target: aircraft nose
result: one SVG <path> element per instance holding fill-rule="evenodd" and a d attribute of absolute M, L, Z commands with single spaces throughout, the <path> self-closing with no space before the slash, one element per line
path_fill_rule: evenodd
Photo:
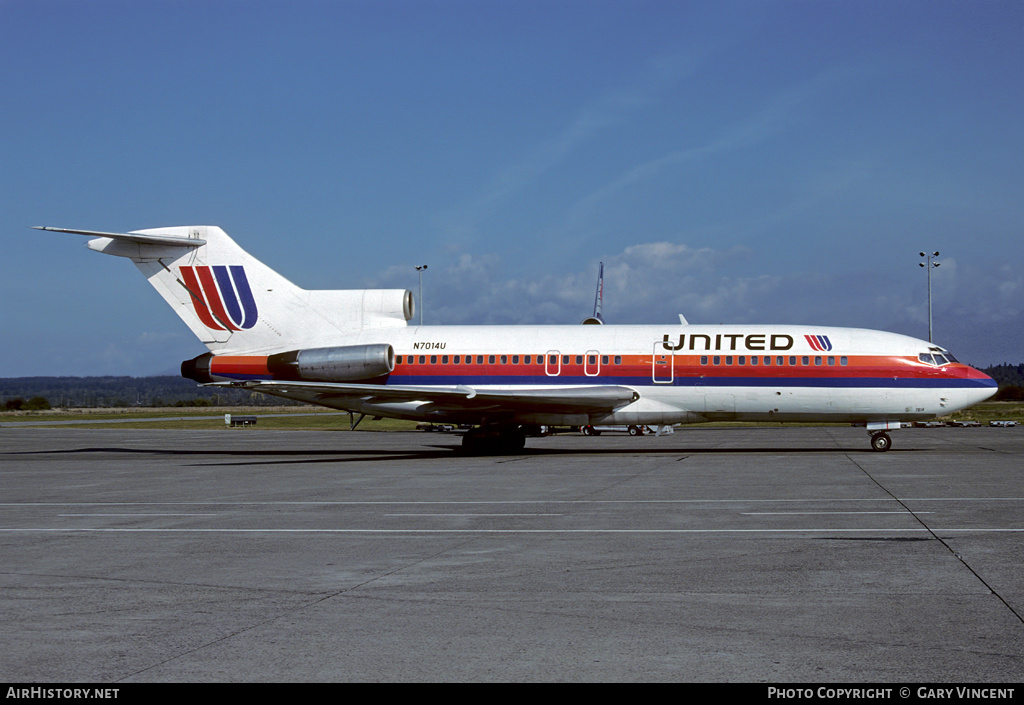
<path fill-rule="evenodd" d="M 996 381 L 988 375 L 978 370 L 968 366 L 965 367 L 963 378 L 971 382 L 972 399 L 971 404 L 979 403 L 986 400 L 995 395 L 998 391 L 998 385 Z"/>

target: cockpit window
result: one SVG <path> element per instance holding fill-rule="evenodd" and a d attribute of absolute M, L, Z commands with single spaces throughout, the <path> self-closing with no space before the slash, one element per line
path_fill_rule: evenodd
<path fill-rule="evenodd" d="M 940 365 L 948 363 L 954 363 L 958 362 L 956 358 L 945 349 L 938 347 L 930 347 L 928 351 L 934 355 L 935 363 L 936 364 Z"/>
<path fill-rule="evenodd" d="M 932 348 L 930 352 L 926 353 L 920 353 L 918 357 L 921 362 L 932 365 L 941 366 L 950 363 L 958 362 L 949 352 L 939 348 Z"/>

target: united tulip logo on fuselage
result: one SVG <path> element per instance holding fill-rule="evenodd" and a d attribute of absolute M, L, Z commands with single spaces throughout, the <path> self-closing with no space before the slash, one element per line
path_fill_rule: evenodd
<path fill-rule="evenodd" d="M 832 344 L 827 336 L 819 335 L 805 335 L 804 337 L 813 350 L 821 352 L 827 352 L 832 350 Z"/>
<path fill-rule="evenodd" d="M 234 331 L 250 329 L 255 325 L 258 315 L 256 304 L 243 267 L 239 265 L 216 265 L 212 266 L 180 266 L 181 277 L 186 288 L 190 293 L 196 314 L 205 325 L 212 330 L 225 330 Z"/>

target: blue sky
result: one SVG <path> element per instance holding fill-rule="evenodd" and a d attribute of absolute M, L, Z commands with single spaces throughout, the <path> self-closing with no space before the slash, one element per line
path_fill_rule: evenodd
<path fill-rule="evenodd" d="M 926 276 L 917 252 L 938 249 L 941 266 L 933 270 L 935 340 L 976 366 L 1024 360 L 1024 5 L 1019 2 L 824 1 L 654 2 L 614 0 L 374 0 L 370 1 L 0 0 L 0 232 L 3 238 L 0 376 L 161 374 L 205 350 L 127 261 L 86 251 L 83 237 L 29 230 L 34 225 L 117 231 L 187 224 L 219 225 L 254 254 L 305 288 L 417 287 L 415 265 L 425 264 L 425 323 L 576 323 L 591 311 L 598 261 L 606 263 L 605 319 L 615 323 L 674 323 L 681 312 L 692 323 L 802 323 L 876 328 L 927 338 Z"/>

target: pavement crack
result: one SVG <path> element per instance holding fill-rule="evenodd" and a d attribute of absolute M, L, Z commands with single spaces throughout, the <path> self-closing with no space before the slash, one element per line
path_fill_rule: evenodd
<path fill-rule="evenodd" d="M 862 465 L 853 457 L 847 454 L 847 458 L 872 482 L 896 502 L 926 530 L 932 538 L 940 543 L 993 595 L 1014 615 L 1019 622 L 1024 626 L 1024 617 L 990 584 L 968 563 L 966 559 L 932 529 L 918 513 L 914 511 L 901 499 L 880 482 Z"/>
<path fill-rule="evenodd" d="M 140 669 L 112 681 L 121 682 L 177 660 L 199 652 L 283 619 L 302 612 L 339 596 L 351 593 L 373 583 L 436 558 L 452 550 L 460 548 L 477 540 L 470 538 L 428 555 L 381 573 L 360 583 L 321 595 L 317 598 L 283 611 L 277 614 L 233 631 Z"/>

